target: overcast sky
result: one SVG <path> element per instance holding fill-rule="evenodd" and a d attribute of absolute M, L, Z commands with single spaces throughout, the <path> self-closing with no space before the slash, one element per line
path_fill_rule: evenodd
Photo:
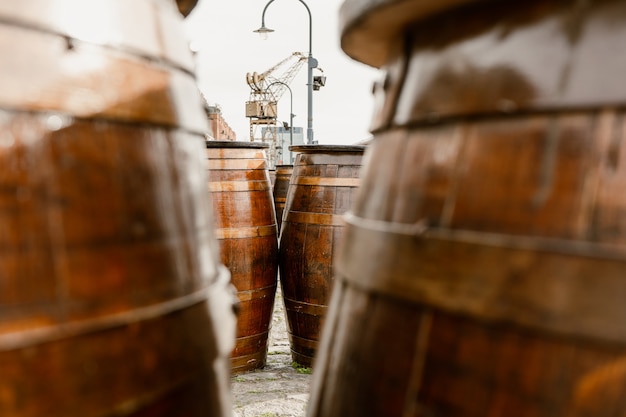
<path fill-rule="evenodd" d="M 211 105 L 217 104 L 221 107 L 223 116 L 236 133 L 238 140 L 249 140 L 249 119 L 245 117 L 245 102 L 249 99 L 250 89 L 245 81 L 246 73 L 263 72 L 294 52 L 308 53 L 309 36 L 308 15 L 305 7 L 297 0 L 275 0 L 267 9 L 265 21 L 267 27 L 275 30 L 265 41 L 252 31 L 260 27 L 263 7 L 267 4 L 267 0 L 199 0 L 198 5 L 185 21 L 185 28 L 192 43 L 197 50 L 197 74 L 199 86 Z M 368 130 L 373 108 L 372 83 L 379 78 L 379 71 L 351 59 L 339 47 L 338 12 L 343 0 L 305 0 L 311 11 L 313 22 L 313 57 L 317 59 L 327 78 L 325 87 L 313 92 L 313 119 L 314 139 L 321 144 L 350 144 L 370 138 Z M 307 119 L 307 92 L 306 79 L 307 71 L 305 62 L 290 85 L 293 95 L 294 125 L 302 127 L 306 133 Z M 286 91 L 278 103 L 278 120 L 289 122 L 289 91 Z M 314 75 L 320 75 L 318 71 L 314 69 Z"/>

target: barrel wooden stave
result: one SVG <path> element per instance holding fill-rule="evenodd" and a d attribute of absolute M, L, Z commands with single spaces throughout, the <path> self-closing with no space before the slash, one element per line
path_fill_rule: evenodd
<path fill-rule="evenodd" d="M 235 347 L 231 355 L 231 369 L 234 374 L 259 368 L 265 366 L 268 347 L 268 340 L 277 282 L 277 269 L 278 249 L 276 223 L 264 147 L 254 143 L 209 141 L 207 145 L 207 166 L 209 170 L 209 188 L 214 203 L 216 235 L 220 244 L 221 259 L 231 272 L 233 286 L 237 288 L 240 306 Z"/>
<path fill-rule="evenodd" d="M 293 360 L 305 366 L 311 366 L 317 349 L 321 329 L 326 312 L 332 286 L 333 273 L 332 264 L 334 247 L 341 238 L 343 222 L 340 215 L 351 205 L 359 179 L 360 164 L 364 147 L 360 146 L 349 147 L 321 145 L 294 147 L 297 154 L 291 177 L 285 210 L 279 257 L 280 276 Z"/>

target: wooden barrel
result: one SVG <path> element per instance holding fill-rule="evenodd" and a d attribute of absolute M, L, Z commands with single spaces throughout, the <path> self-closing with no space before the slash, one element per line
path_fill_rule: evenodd
<path fill-rule="evenodd" d="M 335 286 L 313 379 L 307 416 L 538 416 L 614 417 L 626 411 L 626 242 L 626 122 L 626 85 L 622 82 L 626 61 L 621 51 L 626 40 L 626 1 L 530 1 L 525 3 L 450 1 L 346 1 L 342 8 L 344 50 L 353 57 L 384 68 L 384 81 L 376 88 L 378 108 L 371 125 L 375 135 L 356 201 L 348 214 L 344 239 L 337 256 Z"/>
<path fill-rule="evenodd" d="M 288 192 L 290 179 L 293 169 L 293 165 L 277 165 L 275 172 L 276 177 L 273 189 L 273 197 L 275 210 L 278 229 L 279 233 L 281 228 L 282 220 Z"/>
<path fill-rule="evenodd" d="M 359 183 L 359 171 L 365 146 L 331 145 L 304 145 L 289 147 L 292 151 L 297 153 L 293 168 L 282 227 L 279 255 L 280 278 L 293 361 L 307 367 L 311 366 L 318 347 L 320 332 L 325 317 L 333 281 L 333 272 L 332 268 L 335 246 L 342 236 L 344 225 L 341 215 L 351 206 Z"/>
<path fill-rule="evenodd" d="M 232 371 L 238 373 L 263 367 L 266 363 L 269 334 L 277 284 L 278 254 L 277 233 L 266 154 L 267 144 L 256 142 L 207 141 L 207 163 L 209 178 L 208 184 L 214 206 L 216 234 L 220 244 L 222 261 L 231 272 L 233 285 L 237 288 L 240 306 L 235 347 L 231 355 Z"/>
<path fill-rule="evenodd" d="M 0 413 L 4 417 L 131 416 L 226 416 L 231 414 L 228 357 L 234 343 L 235 318 L 232 307 L 236 299 L 226 269 L 220 265 L 202 159 L 206 122 L 192 70 L 192 60 L 182 33 L 182 19 L 174 2 L 141 0 L 106 0 L 86 2 L 79 0 L 1 2 L 0 8 L 0 55 L 6 58 L 0 62 Z"/>

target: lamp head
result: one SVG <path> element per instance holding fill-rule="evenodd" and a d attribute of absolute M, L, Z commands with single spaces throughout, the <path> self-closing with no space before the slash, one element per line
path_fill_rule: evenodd
<path fill-rule="evenodd" d="M 326 76 L 314 76 L 313 79 L 313 90 L 317 91 L 323 86 L 325 86 L 326 80 Z"/>
<path fill-rule="evenodd" d="M 262 40 L 266 40 L 268 38 L 268 34 L 275 31 L 272 29 L 268 28 L 263 24 L 259 29 L 252 31 L 259 34 Z"/>

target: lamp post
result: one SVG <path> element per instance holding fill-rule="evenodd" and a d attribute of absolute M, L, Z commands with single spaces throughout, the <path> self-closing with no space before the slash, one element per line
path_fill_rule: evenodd
<path fill-rule="evenodd" d="M 312 16 L 308 5 L 302 0 L 297 0 L 305 6 L 309 16 L 309 40 L 308 63 L 307 96 L 308 103 L 307 120 L 307 144 L 313 144 L 313 119 L 312 110 L 313 102 L 312 98 L 313 86 L 313 69 L 317 68 L 318 62 L 315 58 L 312 57 Z M 269 33 L 275 31 L 265 26 L 265 14 L 269 5 L 276 0 L 270 0 L 265 6 L 262 13 L 262 24 L 260 28 L 254 31 L 254 32 L 258 33 L 265 39 Z"/>
<path fill-rule="evenodd" d="M 290 139 L 290 146 L 293 145 L 293 116 L 294 118 L 293 109 L 293 96 L 292 91 L 288 84 L 285 83 L 281 81 L 274 81 L 267 86 L 268 91 L 270 87 L 275 84 L 280 84 L 284 86 L 289 90 L 290 94 L 290 128 L 289 126 L 290 135 L 289 133 Z M 292 163 L 291 158 L 291 151 L 289 151 L 289 161 L 290 165 Z"/>

